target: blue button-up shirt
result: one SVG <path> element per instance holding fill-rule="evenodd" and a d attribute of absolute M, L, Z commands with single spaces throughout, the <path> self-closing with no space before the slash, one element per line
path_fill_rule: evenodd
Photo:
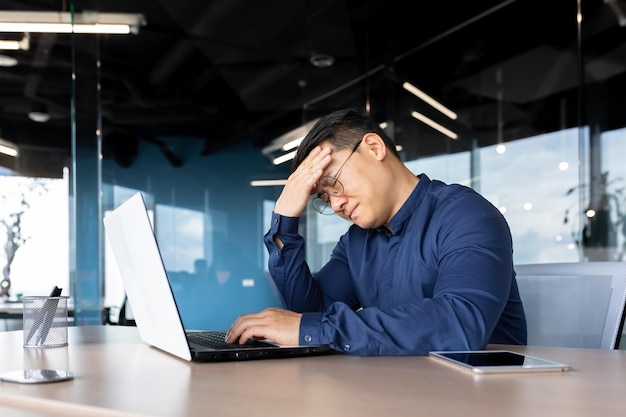
<path fill-rule="evenodd" d="M 433 350 L 470 350 L 483 349 L 487 343 L 526 344 L 526 321 L 513 270 L 511 234 L 506 220 L 494 206 L 471 188 L 456 184 L 447 185 L 421 174 L 419 183 L 405 203 L 389 223 L 389 228 L 365 229 L 352 225 L 335 247 L 327 264 L 313 277 L 305 261 L 304 240 L 298 233 L 299 218 L 281 216 L 273 212 L 271 229 L 265 236 L 265 242 L 270 254 L 269 266 L 270 272 L 289 309 L 303 313 L 300 326 L 299 341 L 301 345 L 328 344 L 334 349 L 357 355 L 424 355 Z M 282 250 L 274 242 L 275 235 L 283 242 Z"/>

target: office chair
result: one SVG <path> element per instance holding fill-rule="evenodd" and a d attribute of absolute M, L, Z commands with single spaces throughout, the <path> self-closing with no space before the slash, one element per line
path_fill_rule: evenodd
<path fill-rule="evenodd" d="M 526 315 L 528 332 L 528 345 L 612 349 L 618 349 L 623 330 L 626 298 L 626 262 L 580 262 L 571 263 L 526 264 L 515 266 L 520 294 Z"/>
<path fill-rule="evenodd" d="M 136 325 L 130 304 L 126 295 L 124 295 L 123 301 L 120 307 L 113 306 L 111 307 L 107 307 L 103 310 L 103 314 L 102 323 L 109 325 L 132 326 L 136 326 Z"/>

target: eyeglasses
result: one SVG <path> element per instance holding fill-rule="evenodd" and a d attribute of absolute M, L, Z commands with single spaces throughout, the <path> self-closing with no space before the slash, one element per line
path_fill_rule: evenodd
<path fill-rule="evenodd" d="M 336 174 L 331 176 L 327 175 L 320 178 L 317 185 L 319 191 L 317 196 L 312 201 L 312 207 L 319 213 L 325 215 L 331 215 L 335 213 L 330 204 L 330 197 L 338 197 L 342 195 L 344 191 L 342 183 L 337 179 L 342 169 L 350 158 L 356 151 L 362 142 L 360 140 L 354 147 L 349 155 L 339 168 Z"/>

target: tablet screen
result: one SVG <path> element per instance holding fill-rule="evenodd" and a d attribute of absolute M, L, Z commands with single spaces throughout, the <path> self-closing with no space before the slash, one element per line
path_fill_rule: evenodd
<path fill-rule="evenodd" d="M 482 351 L 446 351 L 430 352 L 429 355 L 435 358 L 443 360 L 449 363 L 457 365 L 477 373 L 502 372 L 554 371 L 566 371 L 570 369 L 569 365 L 545 359 L 505 350 L 486 350 Z"/>

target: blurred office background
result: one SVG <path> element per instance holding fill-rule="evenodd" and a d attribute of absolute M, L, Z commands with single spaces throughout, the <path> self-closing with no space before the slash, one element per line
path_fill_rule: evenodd
<path fill-rule="evenodd" d="M 474 187 L 505 214 L 513 234 L 516 263 L 624 260 L 626 233 L 626 0 L 492 0 L 419 3 L 411 6 L 396 0 L 254 1 L 80 0 L 0 1 L 0 146 L 18 150 L 15 156 L 0 153 L 0 263 L 6 301 L 24 294 L 45 294 L 56 284 L 73 298 L 76 324 L 93 324 L 116 318 L 125 295 L 104 237 L 102 218 L 138 190 L 145 194 L 160 248 L 186 326 L 196 328 L 227 327 L 238 314 L 282 303 L 268 276 L 266 252 L 262 241 L 273 205 L 289 172 L 289 161 L 278 163 L 284 143 L 303 135 L 317 117 L 339 108 L 356 107 L 368 110 L 394 139 L 404 161 L 415 173 Z M 85 23 L 96 22 L 108 13 L 124 13 L 133 24 L 130 34 L 84 34 L 11 31 L 2 25 L 5 12 L 44 11 Z M 312 271 L 319 270 L 348 224 L 336 216 L 327 217 L 308 211 L 300 223 Z M 222 305 L 225 313 L 217 317 L 206 307 L 210 302 Z M 430 104 L 420 91 L 438 101 Z"/>

